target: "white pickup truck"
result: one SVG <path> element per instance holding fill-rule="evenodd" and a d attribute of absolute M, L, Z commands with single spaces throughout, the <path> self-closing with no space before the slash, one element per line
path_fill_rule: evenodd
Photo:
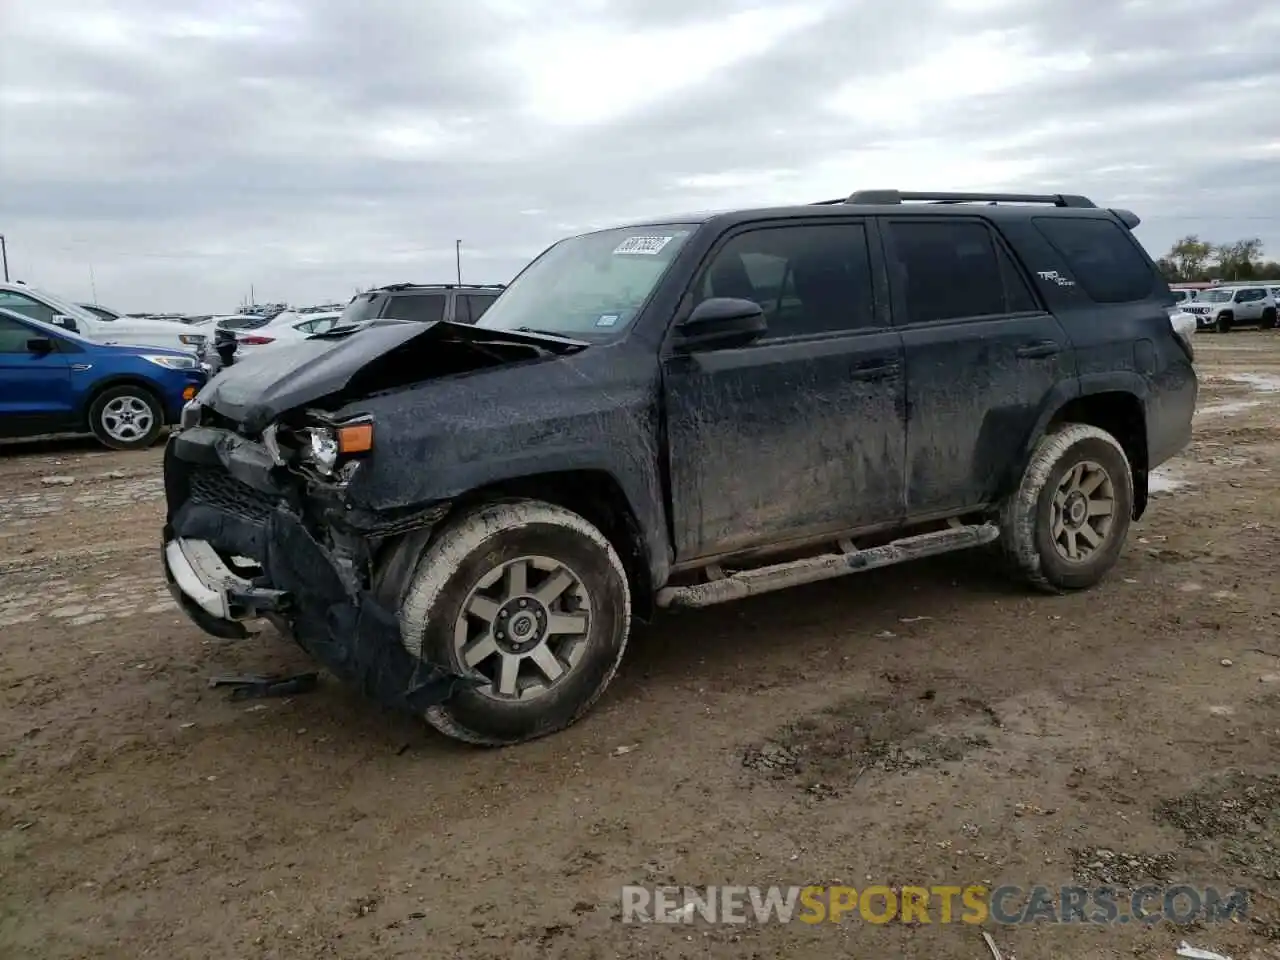
<path fill-rule="evenodd" d="M 68 300 L 20 283 L 0 282 L 0 307 L 70 330 L 98 343 L 161 347 L 189 352 L 204 362 L 209 337 L 178 321 L 121 316 L 113 320 Z"/>

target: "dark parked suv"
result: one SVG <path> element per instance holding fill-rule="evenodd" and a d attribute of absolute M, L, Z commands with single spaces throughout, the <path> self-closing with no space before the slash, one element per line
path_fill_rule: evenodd
<path fill-rule="evenodd" d="M 479 744 L 509 744 L 558 730 L 583 715 L 608 685 L 624 653 L 632 617 L 650 618 L 658 607 L 697 607 L 957 549 L 996 544 L 1016 575 L 1049 592 L 1088 588 L 1108 573 L 1147 502 L 1149 472 L 1188 443 L 1198 388 L 1191 346 L 1171 323 L 1172 293 L 1131 232 L 1139 218 L 1074 196 L 935 194 L 861 191 L 842 201 L 661 220 L 591 233 L 556 243 L 524 269 L 478 323 L 394 323 L 298 344 L 276 380 L 233 367 L 204 388 L 166 449 L 164 564 L 174 594 L 197 624 L 218 637 L 245 637 L 244 621 L 267 618 L 338 675 L 385 703 L 413 711 L 450 736 Z"/>
<path fill-rule="evenodd" d="M 384 318 L 421 322 L 449 321 L 459 323 L 476 323 L 503 291 L 503 285 L 460 285 L 438 284 L 430 285 L 401 283 L 386 286 L 358 295 L 348 304 L 343 313 L 342 324 Z"/>

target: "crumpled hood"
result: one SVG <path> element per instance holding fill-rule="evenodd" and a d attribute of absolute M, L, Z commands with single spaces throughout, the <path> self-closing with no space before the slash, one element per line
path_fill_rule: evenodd
<path fill-rule="evenodd" d="M 313 337 L 279 349 L 257 353 L 237 362 L 217 374 L 199 394 L 196 401 L 240 423 L 247 432 L 258 432 L 283 413 L 343 392 L 358 378 L 369 381 L 368 389 L 374 390 L 466 371 L 470 368 L 456 365 L 441 372 L 432 372 L 427 361 L 433 351 L 458 342 L 476 344 L 474 369 L 495 365 L 491 355 L 487 359 L 483 347 L 510 350 L 509 362 L 576 352 L 586 346 L 585 342 L 538 334 L 490 329 L 444 321 L 423 323 L 398 323 L 366 327 L 343 337 Z M 401 370 L 397 382 L 378 383 L 374 369 L 392 354 L 422 350 L 422 377 L 405 376 Z"/>

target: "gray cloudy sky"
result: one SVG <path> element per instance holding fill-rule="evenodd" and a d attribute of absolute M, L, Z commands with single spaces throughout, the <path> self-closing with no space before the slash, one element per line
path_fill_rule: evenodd
<path fill-rule="evenodd" d="M 80 298 L 89 298 L 91 267 L 100 301 L 126 309 L 209 311 L 234 308 L 253 287 L 259 300 L 344 301 L 358 284 L 451 279 L 454 238 L 464 240 L 464 281 L 503 281 L 563 233 L 627 218 L 729 206 L 824 199 L 862 187 L 1064 190 L 1135 210 L 1145 219 L 1138 236 L 1156 255 L 1184 232 L 1220 241 L 1258 235 L 1280 257 L 1280 5 L 1272 0 L 785 0 L 156 0 L 12 0 L 0 4 L 0 221 L 15 277 Z"/>

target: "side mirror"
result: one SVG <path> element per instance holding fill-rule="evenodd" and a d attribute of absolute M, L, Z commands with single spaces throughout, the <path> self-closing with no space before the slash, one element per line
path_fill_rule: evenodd
<path fill-rule="evenodd" d="M 52 323 L 73 332 L 78 332 L 78 327 L 74 318 L 61 314 L 52 316 Z"/>
<path fill-rule="evenodd" d="M 27 349 L 30 353 L 42 356 L 51 353 L 54 349 L 54 345 L 51 339 L 44 337 L 29 338 L 26 343 Z"/>
<path fill-rule="evenodd" d="M 760 304 L 750 300 L 731 298 L 711 298 L 700 303 L 687 318 L 676 326 L 678 336 L 673 346 L 681 352 L 692 352 L 711 349 L 745 346 L 762 336 L 767 330 L 767 322 Z"/>

